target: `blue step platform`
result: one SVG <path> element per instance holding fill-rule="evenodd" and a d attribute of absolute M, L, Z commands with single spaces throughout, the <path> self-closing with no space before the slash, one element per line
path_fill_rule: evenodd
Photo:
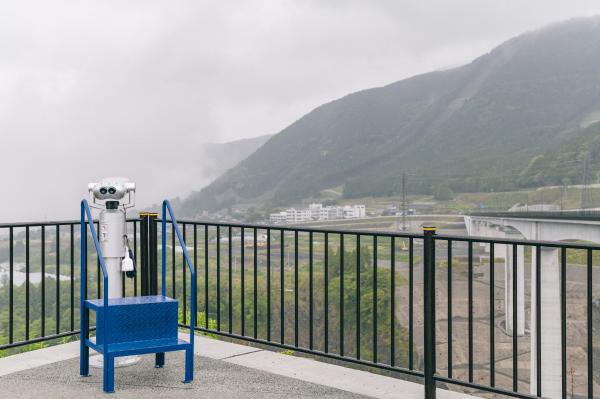
<path fill-rule="evenodd" d="M 81 292 L 80 367 L 80 375 L 85 376 L 89 375 L 89 347 L 103 355 L 103 388 L 105 392 L 114 392 L 114 362 L 116 357 L 123 356 L 156 353 L 155 362 L 156 367 L 163 367 L 165 363 L 164 352 L 184 350 L 186 354 L 184 383 L 191 382 L 193 378 L 194 360 L 193 356 L 194 350 L 195 303 L 191 299 L 195 297 L 195 288 L 192 283 L 190 299 L 191 306 L 189 342 L 178 338 L 178 301 L 166 296 L 165 278 L 166 212 L 168 210 L 180 243 L 184 242 L 168 200 L 163 203 L 163 216 L 162 220 L 163 234 L 162 295 L 136 297 L 114 298 L 108 299 L 108 277 L 87 201 L 81 202 L 81 235 L 86 236 L 86 222 L 89 227 L 103 273 L 103 299 L 85 300 L 86 285 L 85 278 L 81 283 Z M 90 337 L 89 315 L 90 311 L 96 312 L 96 337 Z M 86 275 L 86 259 L 85 240 L 82 240 L 81 257 L 81 275 Z M 186 246 L 182 245 L 187 264 L 194 282 L 194 269 L 187 253 Z"/>

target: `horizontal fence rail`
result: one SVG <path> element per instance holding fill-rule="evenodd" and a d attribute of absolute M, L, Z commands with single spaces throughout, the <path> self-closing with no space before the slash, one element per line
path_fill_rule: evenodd
<path fill-rule="evenodd" d="M 167 258 L 166 294 L 180 300 L 180 322 L 183 327 L 193 320 L 187 286 L 195 287 L 195 329 L 203 333 L 238 339 L 288 350 L 411 376 L 424 381 L 426 398 L 435 398 L 435 387 L 451 387 L 479 394 L 497 394 L 520 398 L 543 397 L 593 397 L 598 390 L 593 358 L 597 352 L 597 322 L 600 318 L 600 298 L 595 297 L 600 246 L 586 243 L 533 241 L 436 234 L 433 229 L 418 234 L 187 221 L 179 221 L 180 239 L 169 221 L 163 238 L 155 214 L 128 221 L 128 235 L 133 245 L 138 273 L 135 279 L 125 279 L 123 295 L 155 294 L 158 286 L 157 256 Z M 80 275 L 74 265 L 79 249 L 78 221 L 0 225 L 0 351 L 77 334 Z M 101 275 L 98 270 L 86 276 L 90 297 L 101 297 Z M 193 270 L 187 269 L 181 240 L 193 262 Z M 165 253 L 156 245 L 164 239 Z"/>

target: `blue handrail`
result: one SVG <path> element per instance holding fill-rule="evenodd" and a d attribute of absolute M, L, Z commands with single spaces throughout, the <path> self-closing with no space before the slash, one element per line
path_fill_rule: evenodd
<path fill-rule="evenodd" d="M 190 325 L 190 342 L 193 353 L 194 337 L 194 328 L 196 324 L 196 287 L 194 283 L 195 279 L 195 273 L 193 263 L 190 258 L 173 210 L 169 201 L 164 199 L 162 206 L 162 295 L 166 297 L 166 221 L 167 211 L 168 211 L 171 221 L 181 247 L 182 247 L 184 257 L 186 264 L 189 269 L 191 278 L 190 277 L 191 295 L 190 302 L 191 306 Z"/>
<path fill-rule="evenodd" d="M 87 281 L 86 277 L 87 257 L 87 237 L 85 224 L 88 224 L 93 241 L 99 260 L 103 275 L 103 299 L 105 314 L 103 321 L 103 331 L 107 331 L 108 307 L 108 275 L 107 270 L 99 242 L 88 202 L 85 199 L 81 201 L 81 210 L 80 227 L 81 231 L 80 240 L 81 271 L 80 312 L 80 339 L 81 345 L 85 345 L 85 339 L 88 337 L 84 337 L 85 309 L 84 305 Z M 107 339 L 103 339 L 103 350 L 106 355 L 107 352 Z"/>

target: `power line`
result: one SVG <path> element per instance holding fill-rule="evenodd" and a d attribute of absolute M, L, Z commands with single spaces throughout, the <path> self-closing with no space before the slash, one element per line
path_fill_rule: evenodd
<path fill-rule="evenodd" d="M 583 170 L 582 183 L 583 187 L 581 193 L 581 203 L 580 205 L 581 209 L 585 209 L 589 205 L 590 201 L 589 178 L 589 159 L 590 153 L 586 152 L 583 163 Z"/>

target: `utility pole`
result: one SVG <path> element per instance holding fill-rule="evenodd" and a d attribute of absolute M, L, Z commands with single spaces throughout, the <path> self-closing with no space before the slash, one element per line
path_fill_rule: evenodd
<path fill-rule="evenodd" d="M 402 231 L 406 231 L 407 229 L 407 201 L 406 180 L 406 172 L 403 172 L 402 177 L 402 182 L 401 186 L 402 192 Z"/>
<path fill-rule="evenodd" d="M 574 369 L 571 367 L 569 370 L 569 374 L 571 378 L 571 399 L 574 399 Z"/>
<path fill-rule="evenodd" d="M 589 189 L 588 185 L 589 185 L 588 177 L 589 171 L 588 172 L 589 164 L 589 152 L 587 152 L 584 158 L 583 167 L 582 185 L 581 194 L 581 200 L 580 209 L 585 209 L 589 204 Z"/>

